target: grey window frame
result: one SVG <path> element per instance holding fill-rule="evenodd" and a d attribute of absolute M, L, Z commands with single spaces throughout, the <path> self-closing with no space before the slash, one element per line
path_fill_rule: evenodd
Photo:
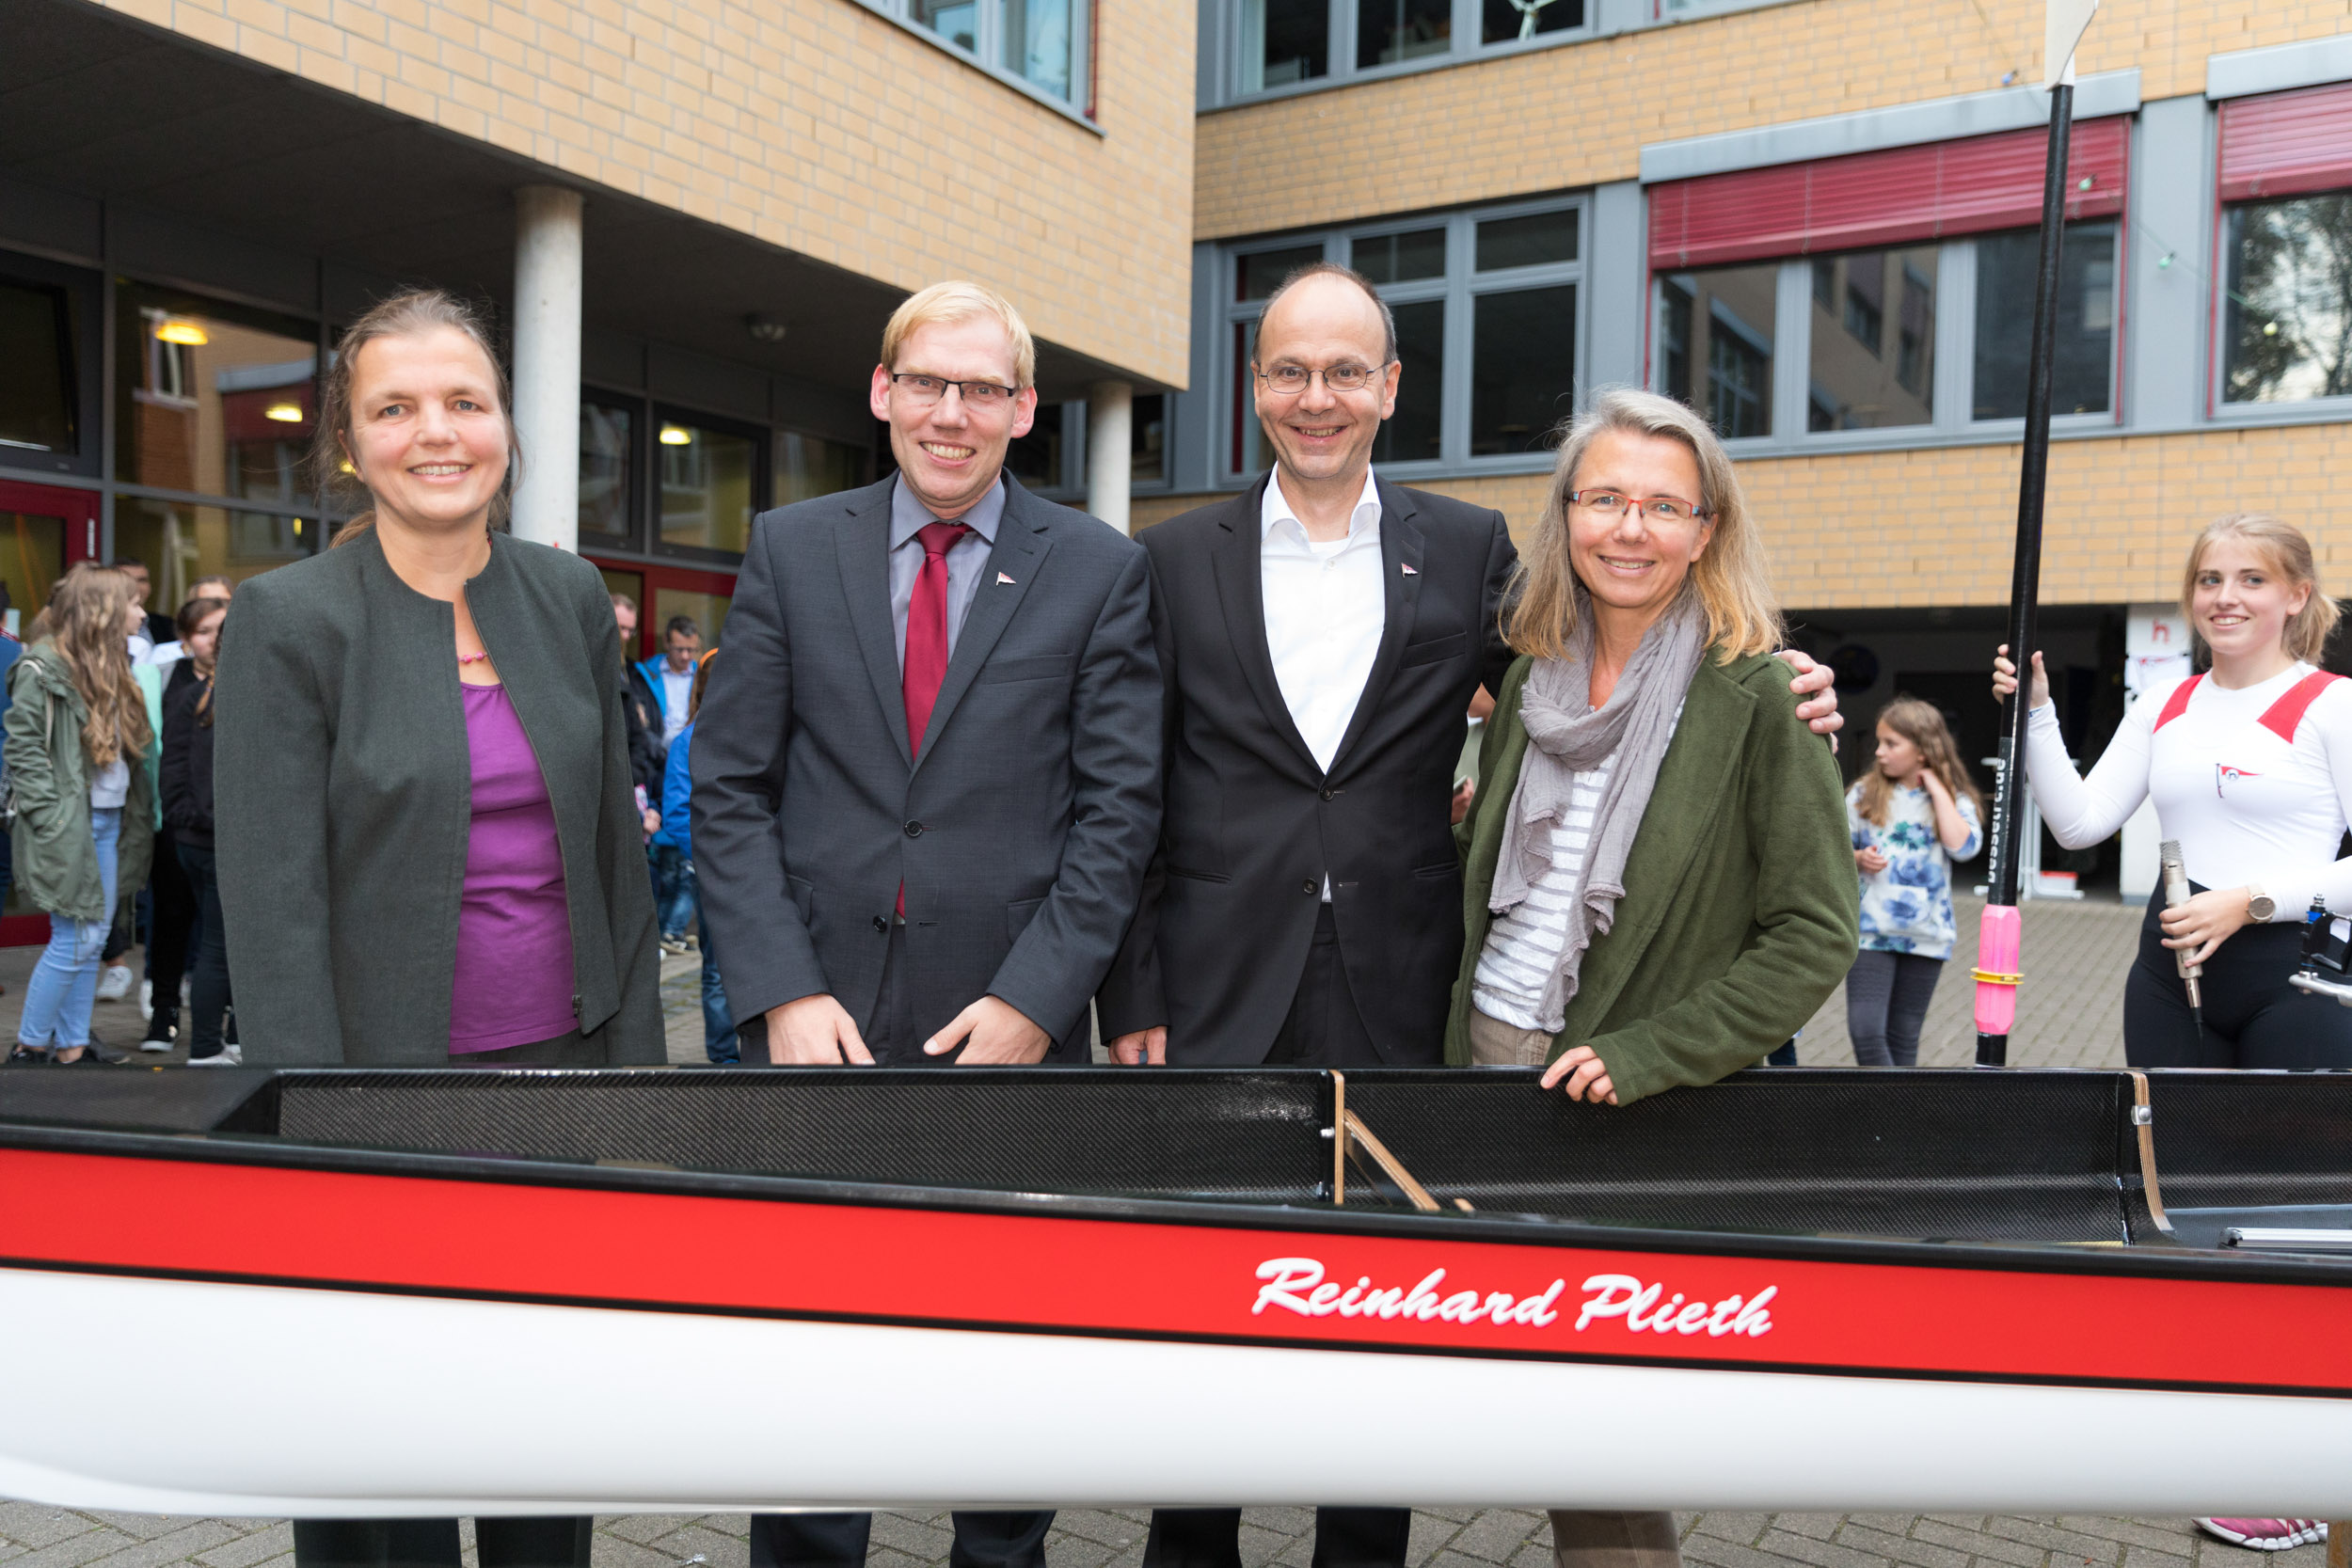
<path fill-rule="evenodd" d="M 1073 0 L 1073 97 L 1064 100 L 1033 83 L 1005 64 L 1005 0 L 973 0 L 977 8 L 976 49 L 966 50 L 914 18 L 908 0 L 856 0 L 860 5 L 1018 92 L 1100 135 L 1103 130 L 1093 117 L 1096 63 L 1093 48 L 1093 9 L 1103 0 Z"/>
<path fill-rule="evenodd" d="M 1360 0 L 1327 0 L 1329 69 L 1324 76 L 1244 92 L 1243 32 L 1238 24 L 1242 0 L 1213 0 L 1217 37 L 1211 45 L 1218 58 L 1210 107 L 1254 103 L 1423 71 L 1502 55 L 1588 41 L 1604 35 L 1600 14 L 1606 0 L 1582 0 L 1585 15 L 1580 26 L 1491 44 L 1482 43 L 1484 0 L 1452 0 L 1451 48 L 1408 60 L 1369 67 L 1357 66 Z M 1763 0 L 1772 4 L 1792 3 L 1788 0 Z"/>
<path fill-rule="evenodd" d="M 1435 459 L 1380 464 L 1381 471 L 1406 481 L 1451 476 L 1548 472 L 1553 464 L 1549 451 L 1473 456 L 1470 453 L 1472 385 L 1473 315 L 1479 296 L 1567 284 L 1577 288 L 1571 402 L 1587 388 L 1590 344 L 1593 201 L 1582 191 L 1434 213 L 1386 215 L 1365 222 L 1223 245 L 1217 255 L 1216 338 L 1210 357 L 1215 368 L 1210 400 L 1212 471 L 1225 487 L 1253 481 L 1264 463 L 1238 470 L 1232 465 L 1229 437 L 1242 388 L 1233 328 L 1257 321 L 1264 302 L 1236 300 L 1238 265 L 1242 257 L 1320 245 L 1325 260 L 1348 264 L 1353 241 L 1442 227 L 1447 230 L 1443 277 L 1376 286 L 1380 296 L 1393 306 L 1436 300 L 1445 303 L 1439 456 Z M 1480 273 L 1475 270 L 1476 226 L 1482 222 L 1559 212 L 1577 214 L 1577 260 Z M 1255 418 L 1249 408 L 1237 410 L 1244 421 Z"/>
<path fill-rule="evenodd" d="M 1811 432 L 1804 427 L 1810 391 L 1813 262 L 1839 251 L 1724 264 L 1776 266 L 1772 399 L 1769 436 L 1726 439 L 1724 449 L 1737 458 L 1808 452 L 1878 451 L 2017 441 L 2024 435 L 2023 418 L 1977 420 L 1973 416 L 1978 235 L 1938 240 L 1931 422 L 1864 430 Z M 2054 434 L 2089 435 L 2122 429 L 2126 424 L 2125 322 L 2132 231 L 2128 222 L 2115 221 L 2115 301 L 2108 411 L 2053 417 Z M 1714 270 L 1696 266 L 1648 270 L 1648 379 L 1650 388 L 1664 393 L 1664 273 Z M 1927 248 L 1922 243 L 1853 248 L 1889 251 Z"/>

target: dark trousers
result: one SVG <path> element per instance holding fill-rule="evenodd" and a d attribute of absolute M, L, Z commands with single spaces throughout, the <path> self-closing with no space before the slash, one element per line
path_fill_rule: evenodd
<path fill-rule="evenodd" d="M 750 1568 L 860 1568 L 866 1560 L 872 1515 L 863 1513 L 805 1513 L 786 1514 L 753 1514 L 750 1523 Z M 1047 1568 L 1043 1544 L 1055 1514 L 1051 1512 L 961 1511 L 951 1513 L 955 1536 L 949 1558 L 951 1568 Z"/>
<path fill-rule="evenodd" d="M 1327 1507 L 1318 1508 L 1311 1568 L 1400 1568 L 1406 1560 L 1411 1521 L 1410 1509 Z M 1241 1509 L 1161 1509 L 1153 1513 L 1144 1558 L 1144 1568 L 1240 1568 L 1239 1534 Z"/>
<path fill-rule="evenodd" d="M 181 991 L 200 915 L 199 897 L 178 855 L 174 832 L 167 824 L 155 834 L 150 884 L 151 906 L 145 965 L 155 1015 L 169 1022 L 177 1022 Z"/>
<path fill-rule="evenodd" d="M 196 907 L 195 950 L 190 985 L 189 1053 L 192 1060 L 216 1056 L 222 1048 L 226 1017 L 232 1002 L 214 850 L 210 847 L 180 843 L 176 847 L 176 861 Z M 165 1009 L 165 990 L 159 981 L 155 993 L 155 1007 L 159 1014 Z M 176 1003 L 179 982 L 175 973 L 170 993 Z"/>
<path fill-rule="evenodd" d="M 1945 960 L 1915 955 L 1867 949 L 1858 952 L 1846 982 L 1849 1033 L 1858 1066 L 1916 1066 L 1919 1037 Z"/>
<path fill-rule="evenodd" d="M 2162 945 L 2160 886 L 2152 896 L 2143 923 L 2138 954 L 2126 980 L 2123 1020 L 2127 1060 L 2133 1068 L 2318 1069 L 2352 1068 L 2352 1012 L 2330 999 L 2298 991 L 2286 983 L 2300 962 L 2300 923 L 2249 925 L 2231 936 L 2202 966 L 2202 1031 L 2189 1009 L 2173 950 Z M 2192 881 L 2192 892 L 2207 891 Z"/>
<path fill-rule="evenodd" d="M 460 1568 L 459 1521 L 453 1518 L 385 1520 L 296 1520 L 293 1526 L 296 1568 Z M 588 1517 L 476 1518 L 479 1568 L 589 1568 L 592 1519 Z"/>
<path fill-rule="evenodd" d="M 1442 1065 L 1442 1037 L 1416 1043 L 1416 1049 L 1395 1059 L 1384 1057 L 1371 1037 L 1346 974 L 1341 952 L 1333 905 L 1323 903 L 1294 1000 L 1266 1056 L 1266 1065 L 1326 1068 Z"/>

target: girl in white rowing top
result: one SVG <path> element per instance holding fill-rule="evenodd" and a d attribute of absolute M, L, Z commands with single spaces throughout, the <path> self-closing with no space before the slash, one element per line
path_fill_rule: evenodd
<path fill-rule="evenodd" d="M 2352 806 L 2352 682 L 2313 668 L 2339 612 L 2317 580 L 2310 542 L 2295 528 L 2272 516 L 2241 514 L 2217 520 L 2200 534 L 2189 554 L 2181 603 L 2211 670 L 2141 694 L 2086 781 L 2068 763 L 2039 653 L 2035 653 L 2027 735 L 2026 777 L 2051 832 L 2066 847 L 2090 847 L 2116 832 L 2144 799 L 2153 799 L 2163 837 L 2179 841 L 2194 897 L 2177 909 L 2164 909 L 2161 886 L 2151 899 L 2137 958 L 2125 985 L 2125 1046 L 2134 1068 L 2352 1068 L 2352 1012 L 2286 984 L 2298 962 L 2302 923 L 2315 895 L 2336 915 L 2352 914 L 2352 861 L 2336 859 Z M 2176 967 L 2175 950 L 2202 965 L 2203 1029 L 2196 1028 Z M 1995 657 L 1994 693 L 2015 691 L 2014 665 Z"/>

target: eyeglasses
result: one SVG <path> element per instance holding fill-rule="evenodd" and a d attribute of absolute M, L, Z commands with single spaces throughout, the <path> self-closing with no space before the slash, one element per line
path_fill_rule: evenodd
<path fill-rule="evenodd" d="M 1338 392 L 1353 392 L 1365 388 L 1387 368 L 1386 364 L 1369 367 L 1351 363 L 1317 369 L 1284 362 L 1269 369 L 1254 367 L 1259 377 L 1266 383 L 1270 390 L 1281 396 L 1302 395 L 1315 377 L 1320 376 L 1327 389 Z"/>
<path fill-rule="evenodd" d="M 1604 517 L 1614 518 L 1624 515 L 1629 509 L 1661 521 L 1709 520 L 1713 515 L 1712 511 L 1685 500 L 1670 497 L 1634 498 L 1608 490 L 1585 490 L 1569 492 L 1567 500 Z"/>
<path fill-rule="evenodd" d="M 966 408 L 976 410 L 992 410 L 1005 406 L 1018 395 L 1018 388 L 984 381 L 956 381 L 920 373 L 893 372 L 890 378 L 916 406 L 929 407 L 942 402 L 949 389 L 957 389 Z"/>

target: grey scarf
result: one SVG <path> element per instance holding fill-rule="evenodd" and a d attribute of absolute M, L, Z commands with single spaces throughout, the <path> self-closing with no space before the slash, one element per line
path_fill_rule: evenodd
<path fill-rule="evenodd" d="M 1689 588 L 1646 632 L 1602 707 L 1590 706 L 1590 675 L 1594 641 L 1592 603 L 1581 586 L 1577 591 L 1578 622 L 1568 659 L 1536 659 L 1522 686 L 1520 718 L 1530 741 L 1508 811 L 1488 909 L 1499 914 L 1521 903 L 1550 866 L 1550 829 L 1569 809 L 1572 777 L 1616 756 L 1596 810 L 1578 897 L 1569 909 L 1562 954 L 1543 993 L 1537 1018 L 1542 1028 L 1555 1034 L 1564 1027 L 1565 1007 L 1577 993 L 1581 959 L 1586 948 L 1611 929 L 1627 863 L 1688 689 L 1705 653 L 1706 615 Z"/>

